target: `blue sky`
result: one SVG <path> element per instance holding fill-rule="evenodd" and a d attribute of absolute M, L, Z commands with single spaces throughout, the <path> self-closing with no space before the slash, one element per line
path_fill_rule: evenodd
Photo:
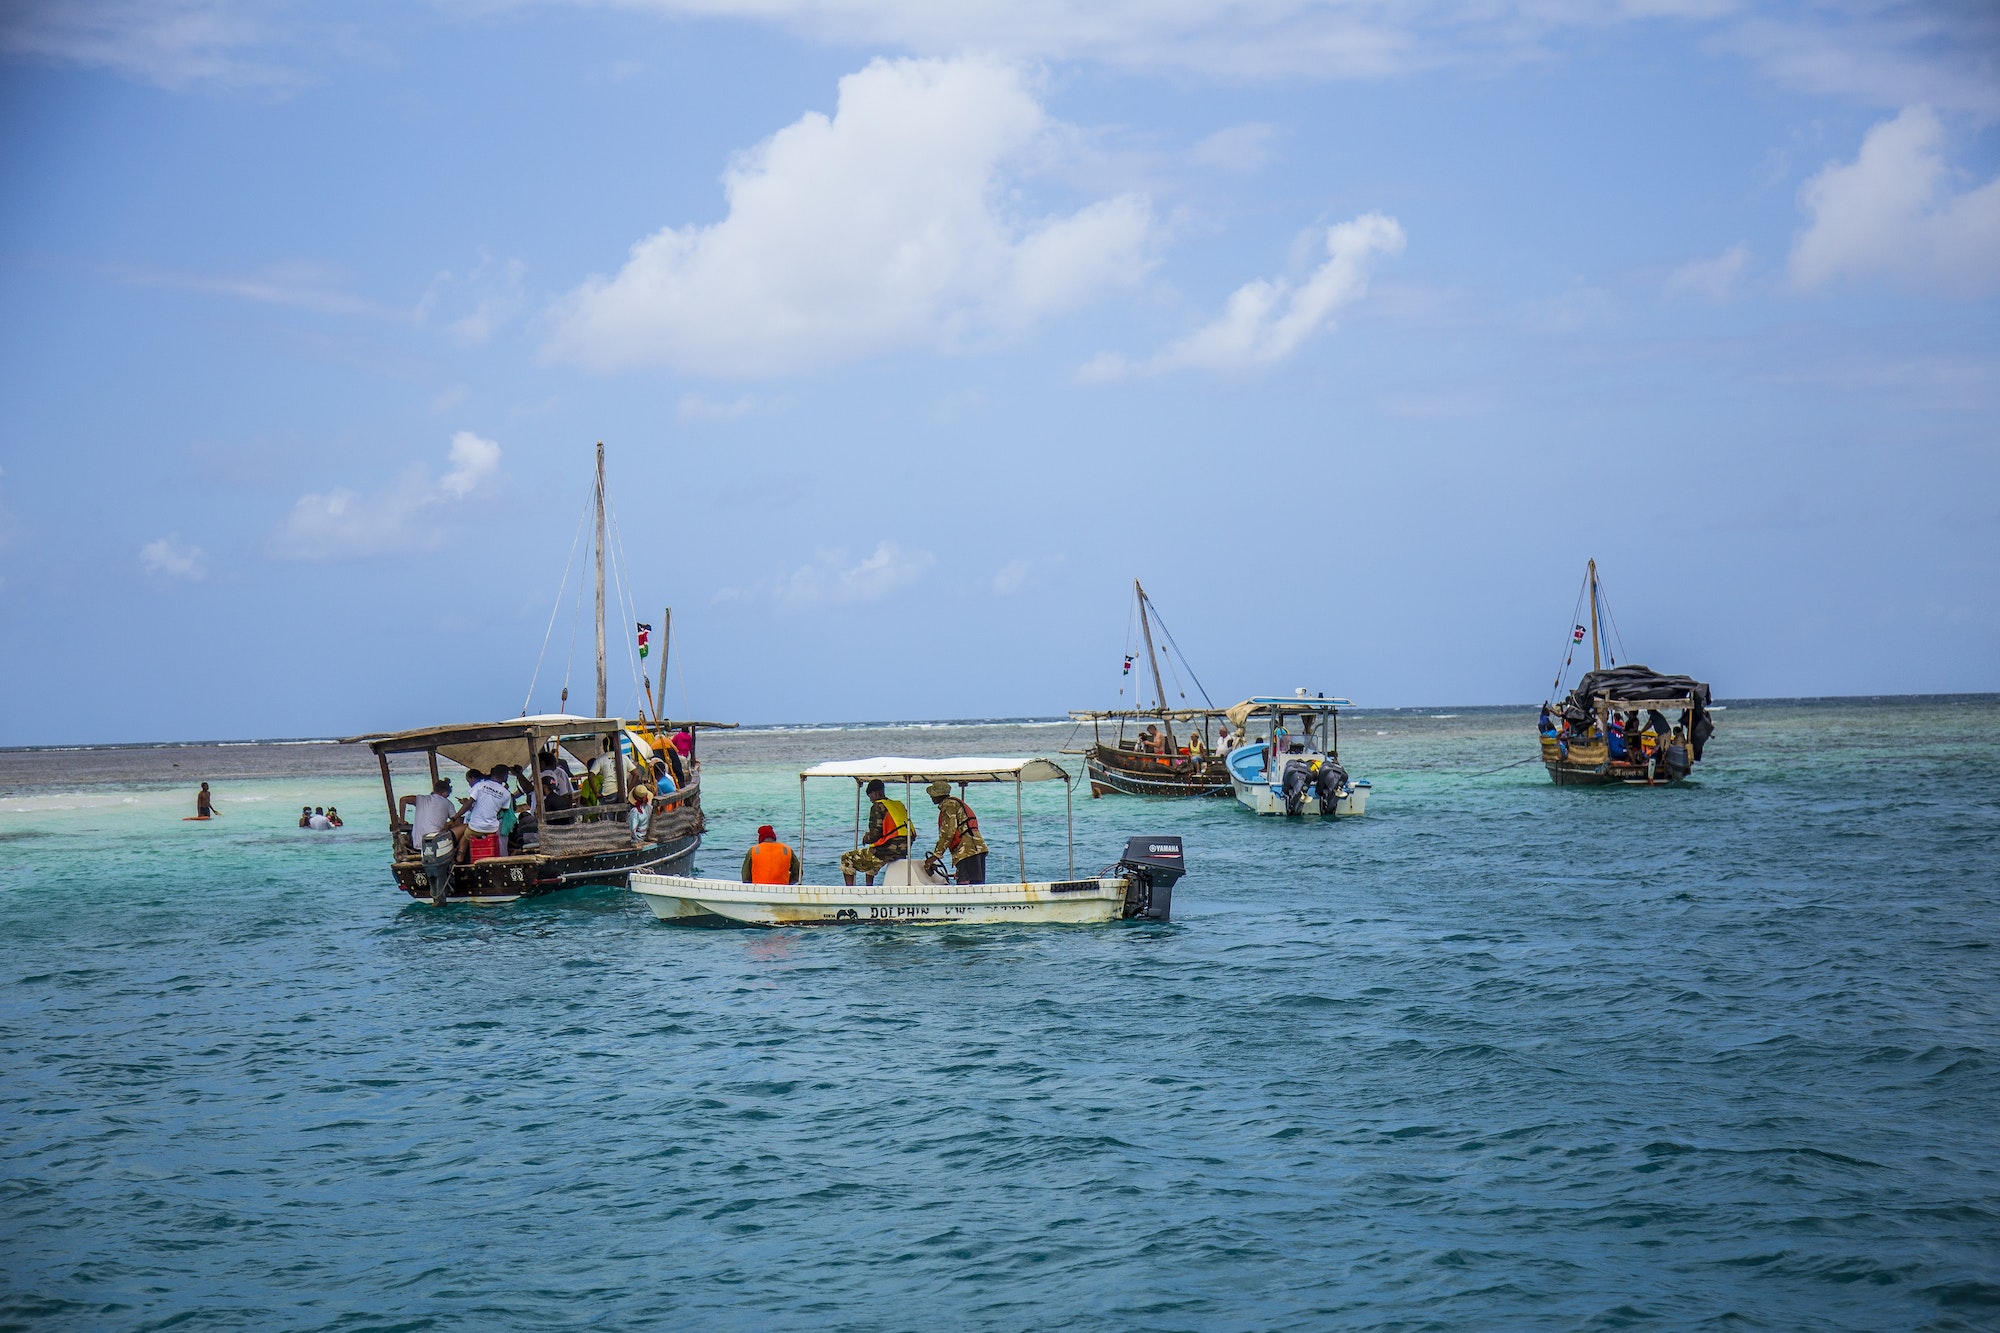
<path fill-rule="evenodd" d="M 675 607 L 673 711 L 759 722 L 1044 714 L 1116 703 L 1133 576 L 1144 579 L 1216 700 L 1304 685 L 1379 706 L 1537 701 L 1554 675 L 1584 559 L 1597 557 L 1631 658 L 1703 676 L 1724 696 L 1995 690 L 2000 675 L 2000 19 L 1977 5 L 1656 3 L 1399 6 L 1283 0 L 927 5 L 881 0 L 309 6 L 93 2 L 14 5 L 0 24 L 0 617 L 0 744 L 322 734 L 504 715 L 552 706 L 564 672 L 589 702 L 587 631 L 569 648 L 576 570 L 549 631 L 598 439 L 606 441 L 629 599 L 648 621 Z M 631 675 L 615 638 L 612 706 L 630 711 Z"/>

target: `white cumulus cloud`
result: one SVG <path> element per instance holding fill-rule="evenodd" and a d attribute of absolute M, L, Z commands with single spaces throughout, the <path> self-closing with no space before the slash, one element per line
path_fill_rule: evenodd
<path fill-rule="evenodd" d="M 160 577 L 197 582 L 205 576 L 205 553 L 201 547 L 182 542 L 175 533 L 142 545 L 139 553 L 141 562 L 147 573 Z"/>
<path fill-rule="evenodd" d="M 636 243 L 618 274 L 589 280 L 558 304 L 549 355 L 605 371 L 650 364 L 717 376 L 762 376 L 851 360 L 897 345 L 949 345 L 966 333 L 1009 329 L 1090 299 L 1106 287 L 1135 283 L 1148 271 L 1155 228 L 1149 201 L 1129 194 L 1102 199 L 1065 216 L 1022 219 L 1002 207 L 1020 172 L 1060 136 L 1017 67 L 986 58 L 879 61 L 841 80 L 834 116 L 809 113 L 739 158 L 724 175 L 728 215 L 710 226 L 669 227 Z"/>
<path fill-rule="evenodd" d="M 1963 294 L 1985 293 L 2000 285 L 2000 178 L 1957 192 L 1942 152 L 1944 129 L 1929 107 L 1914 106 L 1870 128 L 1853 163 L 1832 163 L 1803 186 L 1799 200 L 1811 221 L 1795 240 L 1790 259 L 1791 278 L 1798 287 L 1811 290 L 1842 278 L 1884 278 L 1911 287 Z"/>
<path fill-rule="evenodd" d="M 1665 281 L 1664 290 L 1668 296 L 1695 298 L 1719 305 L 1730 301 L 1749 260 L 1748 246 L 1738 243 L 1715 256 L 1691 261 L 1676 268 Z"/>
<path fill-rule="evenodd" d="M 724 588 L 716 594 L 716 601 L 762 602 L 787 612 L 879 602 L 916 583 L 936 561 L 929 550 L 909 550 L 890 540 L 881 540 L 872 553 L 857 559 L 848 550 L 822 549 L 811 562 L 749 588 Z"/>
<path fill-rule="evenodd" d="M 462 499 L 497 474 L 502 451 L 497 442 L 483 438 L 470 431 L 459 431 L 453 435 L 449 451 L 450 469 L 439 481 L 441 494 Z"/>
<path fill-rule="evenodd" d="M 303 495 L 269 537 L 268 548 L 276 558 L 301 561 L 332 560 L 436 549 L 455 533 L 455 504 L 477 494 L 497 477 L 502 451 L 497 443 L 465 430 L 452 436 L 448 470 L 435 481 L 421 465 L 408 469 L 389 485 L 367 495 L 345 487 Z"/>
<path fill-rule="evenodd" d="M 1133 373 L 1157 373 L 1185 369 L 1231 372 L 1272 364 L 1290 357 L 1312 335 L 1332 326 L 1333 314 L 1365 296 L 1373 265 L 1384 256 L 1400 253 L 1405 247 L 1405 233 L 1394 219 L 1375 212 L 1326 229 L 1324 243 L 1327 257 L 1302 283 L 1281 278 L 1259 279 L 1243 284 L 1230 296 L 1220 317 L 1137 365 L 1114 353 L 1101 354 L 1081 369 L 1084 380 L 1109 380 Z"/>

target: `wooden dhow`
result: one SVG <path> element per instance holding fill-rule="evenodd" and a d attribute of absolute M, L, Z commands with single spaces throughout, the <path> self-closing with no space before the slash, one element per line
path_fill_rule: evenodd
<path fill-rule="evenodd" d="M 699 779 L 653 800 L 644 814 L 635 818 L 630 800 L 635 761 L 647 757 L 621 720 L 547 715 L 349 738 L 349 743 L 367 743 L 378 758 L 388 810 L 392 850 L 391 867 L 398 889 L 424 902 L 494 904 L 585 885 L 623 886 L 634 869 L 685 870 L 699 847 L 704 826 Z M 440 776 L 439 759 L 488 773 L 501 765 L 519 765 L 531 778 L 536 792 L 544 792 L 545 755 L 567 754 L 587 767 L 608 758 L 610 781 L 599 804 L 521 813 L 515 831 L 516 851 L 450 867 L 446 893 L 440 897 L 401 809 L 392 757 L 423 754 L 428 762 L 407 795 L 426 793 Z"/>
<path fill-rule="evenodd" d="M 392 873 L 399 888 L 411 896 L 440 906 L 452 903 L 494 904 L 585 885 L 625 886 L 635 868 L 676 872 L 689 868 L 704 831 L 699 758 L 694 741 L 700 731 L 735 724 L 669 721 L 655 700 L 652 717 L 628 727 L 624 719 L 608 716 L 606 591 L 608 547 L 604 445 L 596 444 L 594 490 L 578 526 L 594 518 L 595 714 L 581 717 L 564 711 L 519 717 L 503 721 L 459 724 L 345 738 L 347 743 L 368 744 L 378 758 L 388 808 Z M 428 849 L 415 843 L 402 803 L 430 792 L 441 777 L 440 759 L 485 773 L 518 768 L 530 786 L 526 793 L 511 791 L 513 829 L 503 836 L 499 855 L 461 858 L 441 835 Z M 553 765 L 568 773 L 567 755 L 584 765 L 592 804 L 575 804 L 570 782 L 544 783 Z M 421 754 L 427 759 L 419 787 L 398 796 L 393 757 Z M 650 626 L 637 623 L 639 660 L 645 657 Z M 689 733 L 685 759 L 672 748 L 675 731 Z M 660 657 L 660 701 L 665 695 L 667 652 Z M 654 692 L 635 662 L 635 676 L 649 698 Z M 570 573 L 567 563 L 556 599 L 559 610 Z M 539 659 L 527 693 L 532 698 L 542 665 Z M 641 785 L 647 789 L 643 810 L 633 804 Z M 566 672 L 560 698 L 565 708 L 570 698 Z M 652 773 L 656 755 L 663 773 Z"/>
<path fill-rule="evenodd" d="M 1071 719 L 1093 725 L 1092 743 L 1087 749 L 1064 752 L 1083 755 L 1092 798 L 1112 793 L 1169 797 L 1223 796 L 1231 792 L 1231 780 L 1219 743 L 1220 723 L 1226 714 L 1218 708 L 1169 707 L 1153 631 L 1157 611 L 1139 581 L 1134 579 L 1134 597 L 1145 656 L 1154 688 L 1155 707 L 1105 710 L 1071 710 Z M 1135 658 L 1128 654 L 1123 675 L 1129 675 Z"/>
<path fill-rule="evenodd" d="M 1603 626 L 1608 619 L 1615 633 L 1595 561 L 1590 559 L 1550 701 L 1543 704 L 1538 724 L 1542 762 L 1557 785 L 1592 786 L 1615 785 L 1655 786 L 1683 781 L 1691 774 L 1714 730 L 1709 685 L 1684 675 L 1666 675 L 1640 664 L 1619 665 L 1604 639 Z M 1591 646 L 1592 667 L 1565 696 L 1562 687 L 1577 648 L 1587 635 Z M 1587 599 L 1588 622 L 1576 618 Z"/>

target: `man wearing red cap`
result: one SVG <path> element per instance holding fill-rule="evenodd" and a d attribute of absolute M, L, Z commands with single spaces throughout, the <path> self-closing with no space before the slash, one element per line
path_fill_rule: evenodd
<path fill-rule="evenodd" d="M 801 881 L 802 867 L 797 853 L 787 845 L 778 841 L 773 826 L 766 825 L 759 828 L 757 844 L 746 853 L 742 863 L 741 882 L 760 884 L 796 884 Z"/>

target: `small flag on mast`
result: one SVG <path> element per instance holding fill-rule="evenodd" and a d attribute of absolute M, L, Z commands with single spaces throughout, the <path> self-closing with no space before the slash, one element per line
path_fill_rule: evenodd
<path fill-rule="evenodd" d="M 1130 673 L 1134 662 L 1134 656 L 1128 653 L 1124 658 L 1121 677 Z"/>
<path fill-rule="evenodd" d="M 1579 624 L 1574 626 L 1573 635 L 1573 643 L 1581 643 L 1587 633 L 1585 626 Z"/>
<path fill-rule="evenodd" d="M 652 627 L 646 623 L 637 623 L 637 642 L 639 659 L 644 660 L 649 654 L 649 638 Z"/>

